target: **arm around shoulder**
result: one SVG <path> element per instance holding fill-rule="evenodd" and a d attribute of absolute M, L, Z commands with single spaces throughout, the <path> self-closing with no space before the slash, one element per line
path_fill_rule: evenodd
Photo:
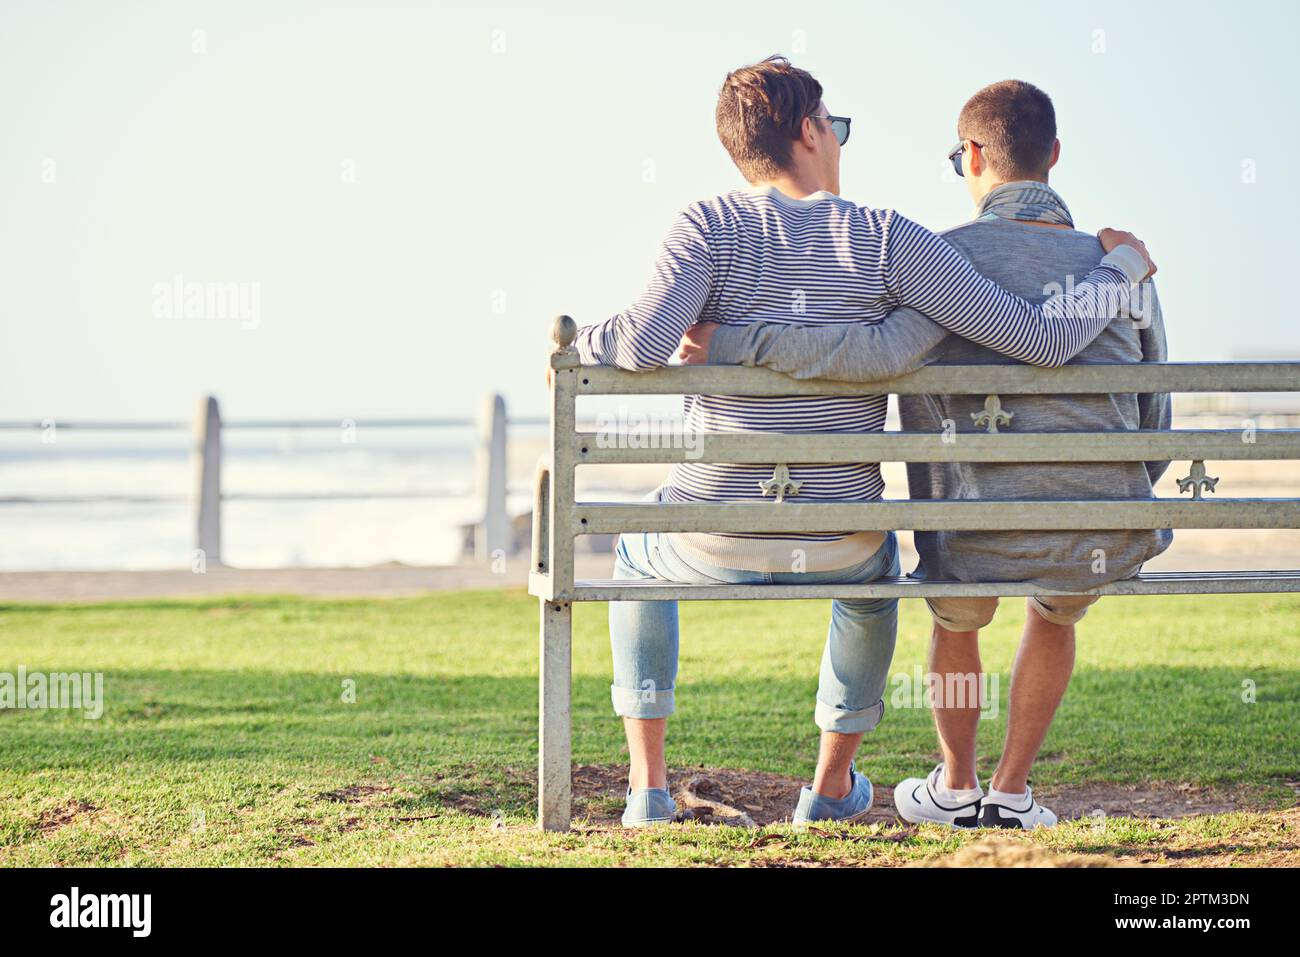
<path fill-rule="evenodd" d="M 824 379 L 855 382 L 870 382 L 892 379 L 925 366 L 934 347 L 946 336 L 945 330 L 924 315 L 910 308 L 897 308 L 878 323 L 854 323 L 816 326 L 778 323 L 756 323 L 743 326 L 725 325 L 715 330 L 709 350 L 709 363 L 767 367 L 798 379 Z"/>

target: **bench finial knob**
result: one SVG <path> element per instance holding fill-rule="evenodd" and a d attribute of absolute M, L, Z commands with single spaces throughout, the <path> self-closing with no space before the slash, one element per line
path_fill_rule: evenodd
<path fill-rule="evenodd" d="M 577 324 L 569 315 L 559 315 L 553 322 L 551 334 L 552 339 L 556 345 L 555 351 L 568 351 L 577 336 Z"/>

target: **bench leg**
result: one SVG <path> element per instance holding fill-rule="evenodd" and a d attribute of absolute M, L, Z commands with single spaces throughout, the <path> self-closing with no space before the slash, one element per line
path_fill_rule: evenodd
<path fill-rule="evenodd" d="M 570 825 L 571 811 L 571 643 L 572 605 L 568 602 L 555 603 L 542 600 L 540 604 L 539 741 L 538 824 L 542 830 L 567 831 Z"/>

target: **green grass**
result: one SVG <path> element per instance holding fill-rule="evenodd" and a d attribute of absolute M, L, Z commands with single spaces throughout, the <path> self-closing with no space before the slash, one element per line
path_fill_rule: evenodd
<path fill-rule="evenodd" d="M 97 722 L 63 711 L 0 711 L 0 863 L 9 865 L 490 864 L 894 863 L 934 857 L 971 839 L 926 828 L 914 835 L 855 828 L 852 841 L 788 834 L 754 849 L 752 832 L 687 825 L 648 835 L 596 829 L 558 836 L 531 831 L 536 725 L 536 602 L 518 592 L 438 593 L 416 599 L 337 601 L 274 598 L 0 607 L 0 671 L 103 671 L 107 710 Z M 1080 627 L 1077 674 L 1034 773 L 1036 788 L 1115 782 L 1187 782 L 1245 791 L 1262 807 L 1285 803 L 1300 760 L 1300 598 L 1293 596 L 1105 599 Z M 684 603 L 679 712 L 670 725 L 670 762 L 810 775 L 815 748 L 812 702 L 828 607 L 816 602 Z M 1244 856 L 1295 849 L 1270 816 L 1245 812 L 1164 824 L 1128 819 L 1075 823 L 1025 840 L 1062 850 L 1191 859 L 1205 846 Z M 579 763 L 617 764 L 623 760 L 621 730 L 608 705 L 609 657 L 603 604 L 575 609 L 574 758 Z M 936 748 L 927 710 L 894 708 L 864 746 L 862 765 L 885 784 L 930 767 Z M 1001 674 L 1002 708 L 982 729 L 981 765 L 991 770 L 1004 728 L 1007 676 L 1023 617 L 1023 605 L 1012 599 L 986 634 L 985 670 Z M 929 625 L 922 605 L 904 602 L 894 672 L 910 674 L 923 660 Z M 355 682 L 356 703 L 343 702 L 344 681 Z M 1243 682 L 1254 682 L 1256 702 L 1243 702 Z"/>

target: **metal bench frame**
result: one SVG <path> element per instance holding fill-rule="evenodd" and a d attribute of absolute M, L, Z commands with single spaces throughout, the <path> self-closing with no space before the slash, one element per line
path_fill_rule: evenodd
<path fill-rule="evenodd" d="M 712 366 L 666 368 L 643 374 L 580 364 L 572 347 L 577 325 L 564 315 L 553 326 L 550 452 L 537 471 L 529 592 L 540 604 L 539 745 L 539 826 L 546 830 L 568 830 L 571 804 L 571 641 L 573 601 L 855 598 L 1045 594 L 1049 590 L 1024 582 L 921 582 L 901 577 L 848 585 L 707 585 L 574 579 L 574 543 L 579 535 L 631 532 L 809 532 L 829 529 L 900 530 L 1300 529 L 1300 499 L 1205 499 L 1217 481 L 1205 475 L 1205 460 L 1300 459 L 1300 429 L 1196 430 L 1095 433 L 1018 433 L 997 431 L 1002 395 L 1186 392 L 1300 392 L 1300 362 L 1083 364 L 1048 370 L 1019 365 L 933 366 L 871 387 L 872 393 L 987 395 L 989 433 L 960 433 L 960 442 L 934 434 L 902 433 L 844 434 L 694 433 L 696 452 L 681 442 L 659 442 L 656 448 L 601 447 L 595 434 L 576 429 L 576 404 L 578 396 L 693 394 L 744 395 L 862 395 L 861 383 L 796 380 L 765 369 Z M 937 462 L 1089 462 L 1191 460 L 1192 469 L 1182 484 L 1190 499 L 1050 501 L 886 501 L 855 503 L 802 503 L 795 500 L 713 504 L 602 504 L 575 500 L 575 468 L 582 464 L 679 462 L 690 461 L 738 463 Z M 1300 591 L 1300 570 L 1265 572 L 1154 572 L 1087 590 L 1099 595 L 1222 594 Z"/>

